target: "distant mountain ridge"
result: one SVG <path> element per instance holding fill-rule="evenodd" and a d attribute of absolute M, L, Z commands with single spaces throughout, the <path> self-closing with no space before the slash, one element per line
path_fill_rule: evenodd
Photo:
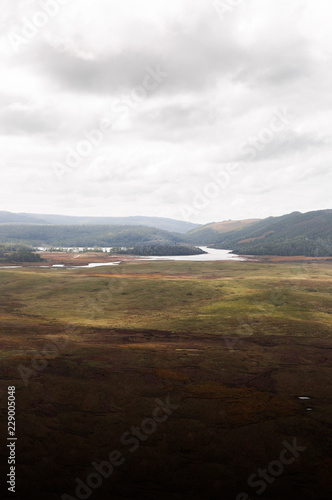
<path fill-rule="evenodd" d="M 5 223 L 47 224 L 58 225 L 111 225 L 134 226 L 144 226 L 151 227 L 172 232 L 185 233 L 200 226 L 191 222 L 159 217 L 136 216 L 124 217 L 103 217 L 69 216 L 53 214 L 40 214 L 18 213 L 13 213 L 5 211 L 0 211 L 0 224 Z"/>
<path fill-rule="evenodd" d="M 17 223 L 38 224 L 44 224 L 47 222 L 41 218 L 37 216 L 31 214 L 11 213 L 13 212 L 4 211 L 0 211 L 0 224 L 7 223 Z"/>

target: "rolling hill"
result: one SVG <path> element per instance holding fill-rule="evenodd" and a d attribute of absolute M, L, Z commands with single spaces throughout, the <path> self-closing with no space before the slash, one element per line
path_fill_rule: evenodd
<path fill-rule="evenodd" d="M 271 217 L 256 221 L 242 221 L 242 227 L 234 223 L 232 230 L 226 232 L 227 225 L 209 225 L 190 232 L 188 236 L 191 243 L 198 244 L 209 244 L 216 248 L 230 249 L 236 253 L 248 255 L 270 255 L 293 256 L 299 255 L 310 256 L 332 256 L 332 210 L 322 210 L 305 213 L 295 212 L 279 217 Z"/>
<path fill-rule="evenodd" d="M 172 232 L 185 233 L 190 230 L 197 228 L 200 225 L 189 222 L 167 218 L 157 217 L 136 216 L 126 217 L 100 217 L 72 216 L 45 214 L 39 214 L 15 213 L 0 211 L 0 223 L 15 223 L 65 225 L 110 225 L 133 226 L 144 226 L 151 227 Z"/>
<path fill-rule="evenodd" d="M 209 245 L 220 242 L 220 234 L 230 233 L 232 231 L 241 230 L 254 223 L 260 221 L 260 219 L 249 219 L 247 220 L 243 220 L 235 221 L 231 220 L 220 222 L 215 222 L 204 225 L 197 228 L 193 229 L 186 234 L 186 240 L 192 243 L 204 245 Z"/>
<path fill-rule="evenodd" d="M 0 212 L 0 243 L 22 243 L 35 246 L 70 246 L 139 247 L 146 245 L 177 245 L 181 244 L 208 245 L 218 248 L 229 249 L 236 253 L 244 255 L 317 256 L 332 256 L 332 210 L 321 210 L 306 213 L 296 212 L 278 217 L 269 217 L 265 219 L 251 219 L 236 221 L 215 222 L 202 226 L 170 219 L 138 217 L 114 218 L 86 218 L 59 216 L 49 216 L 29 214 L 13 214 L 9 212 Z M 127 224 L 101 224 L 101 220 L 115 220 L 125 220 Z M 158 225 L 179 229 L 170 231 L 156 227 Z M 142 219 L 155 226 L 138 224 Z M 95 222 L 84 225 L 84 220 Z M 184 234 L 185 227 L 190 227 L 189 231 Z M 45 223 L 43 217 L 49 218 Z M 55 224 L 59 219 L 63 222 Z M 130 220 L 133 224 L 127 225 Z M 75 224 L 69 224 L 74 220 Z"/>
<path fill-rule="evenodd" d="M 102 247 L 115 246 L 138 246 L 151 244 L 168 245 L 176 245 L 182 243 L 182 235 L 150 227 L 143 226 L 95 225 L 97 226 L 89 225 L 84 226 L 80 225 L 71 226 L 63 225 L 39 225 L 19 224 L 0 224 L 0 243 L 21 243 L 34 246 L 57 246 L 72 247 L 76 246 L 85 247 L 104 246 Z"/>

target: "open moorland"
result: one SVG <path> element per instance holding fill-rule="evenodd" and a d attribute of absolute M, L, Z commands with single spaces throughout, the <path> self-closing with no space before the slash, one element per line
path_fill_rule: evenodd
<path fill-rule="evenodd" d="M 331 498 L 332 402 L 332 265 L 324 260 L 299 260 L 282 262 L 170 262 L 126 261 L 117 266 L 75 269 L 26 267 L 14 269 L 0 269 L 1 369 L 1 436 L 6 436 L 7 386 L 16 385 L 17 485 L 16 498 L 54 500 L 80 498 L 126 500 L 234 499 L 315 500 Z M 2 478 L 7 474 L 7 450 L 3 447 L 1 453 Z M 113 451 L 113 473 L 105 463 Z M 7 498 L 15 497 L 7 491 Z"/>

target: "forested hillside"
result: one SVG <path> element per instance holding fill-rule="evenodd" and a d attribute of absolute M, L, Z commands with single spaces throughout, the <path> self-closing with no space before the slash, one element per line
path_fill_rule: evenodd
<path fill-rule="evenodd" d="M 7 242 L 22 243 L 34 246 L 60 246 L 69 247 L 78 246 L 83 247 L 87 246 L 91 247 L 98 246 L 135 246 L 149 244 L 178 244 L 182 242 L 182 235 L 144 226 L 92 226 L 38 225 L 16 224 L 0 224 L 0 242 Z"/>
<path fill-rule="evenodd" d="M 215 239 L 213 246 L 216 248 L 221 248 L 230 249 L 239 254 L 295 256 L 297 255 L 312 256 L 332 256 L 332 210 L 323 210 L 319 211 L 309 212 L 304 214 L 297 212 L 279 217 L 270 217 L 250 225 L 243 229 L 227 233 L 221 234 Z"/>
<path fill-rule="evenodd" d="M 16 223 L 0 224 L 0 243 L 19 243 L 34 246 L 79 247 L 134 247 L 139 250 L 142 246 L 153 245 L 163 245 L 169 246 L 182 244 L 199 245 L 209 245 L 216 248 L 229 249 L 236 253 L 245 255 L 318 256 L 332 256 L 332 209 L 304 213 L 296 212 L 279 217 L 271 217 L 261 220 L 252 220 L 215 222 L 200 227 L 183 234 L 140 225 L 62 225 L 22 224 Z"/>
<path fill-rule="evenodd" d="M 232 221 L 234 220 L 219 222 L 215 222 L 204 225 L 194 229 L 190 231 L 186 234 L 186 241 L 196 244 L 205 245 L 209 245 L 219 243 L 221 234 L 229 233 L 232 231 L 236 231 L 244 229 L 248 226 L 260 221 L 260 219 L 250 219 L 246 220 Z"/>

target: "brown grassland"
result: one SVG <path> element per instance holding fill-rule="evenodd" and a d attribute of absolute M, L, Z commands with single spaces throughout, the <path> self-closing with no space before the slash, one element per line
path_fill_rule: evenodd
<path fill-rule="evenodd" d="M 1 435 L 4 443 L 7 435 L 7 387 L 15 384 L 17 409 L 17 498 L 55 500 L 65 493 L 75 498 L 76 478 L 84 480 L 94 470 L 91 463 L 106 461 L 111 450 L 119 450 L 126 459 L 88 498 L 123 500 L 237 499 L 312 500 L 331 498 L 332 402 L 332 265 L 324 259 L 270 259 L 259 262 L 156 262 L 123 260 L 120 265 L 86 269 L 52 269 L 33 267 L 0 270 L 1 369 Z M 165 401 L 168 396 L 177 409 L 148 436 L 133 453 L 120 440 L 123 434 L 153 414 L 157 399 Z M 249 476 L 277 461 L 286 441 L 291 444 L 295 440 L 306 449 L 277 476 L 271 476 L 262 495 L 247 483 Z M 3 447 L 1 453 L 2 478 L 7 474 L 7 450 Z M 73 256 L 63 254 L 52 258 L 71 264 Z M 300 400 L 299 396 L 309 396 L 311 400 Z"/>

